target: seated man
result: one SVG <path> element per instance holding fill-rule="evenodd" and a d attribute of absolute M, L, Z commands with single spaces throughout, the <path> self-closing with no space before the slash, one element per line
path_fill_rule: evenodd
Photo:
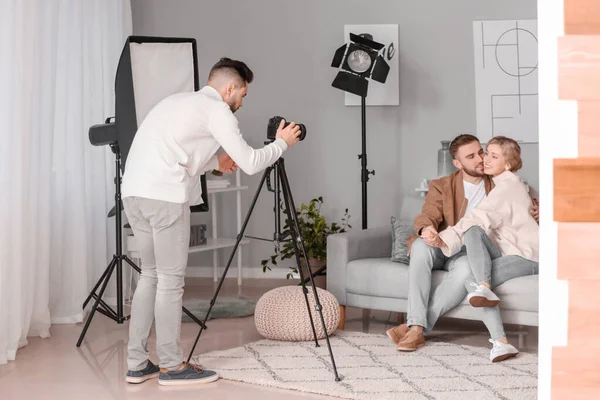
<path fill-rule="evenodd" d="M 459 253 L 447 258 L 440 249 L 443 245 L 437 234 L 448 226 L 453 226 L 466 214 L 483 200 L 494 186 L 493 182 L 484 172 L 483 160 L 484 152 L 477 137 L 465 133 L 455 138 L 450 145 L 450 152 L 453 158 L 453 163 L 458 171 L 448 176 L 431 181 L 421 214 L 416 217 L 414 225 L 415 233 L 408 241 L 407 246 L 410 250 L 407 323 L 388 330 L 387 334 L 400 351 L 413 351 L 424 345 L 424 334 L 430 332 L 440 316 L 451 310 L 461 303 L 467 294 L 464 283 L 471 272 L 464 248 Z M 430 297 L 432 270 L 444 270 L 449 272 Z M 532 209 L 532 214 L 537 221 L 537 206 Z"/>

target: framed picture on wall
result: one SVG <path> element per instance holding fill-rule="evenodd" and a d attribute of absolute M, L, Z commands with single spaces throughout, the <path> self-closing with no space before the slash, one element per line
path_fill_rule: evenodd
<path fill-rule="evenodd" d="M 473 26 L 477 124 L 477 135 L 483 144 L 495 136 L 507 136 L 524 143 L 538 143 L 539 128 L 538 103 L 538 53 L 537 20 L 495 20 L 491 21 L 474 21 Z"/>

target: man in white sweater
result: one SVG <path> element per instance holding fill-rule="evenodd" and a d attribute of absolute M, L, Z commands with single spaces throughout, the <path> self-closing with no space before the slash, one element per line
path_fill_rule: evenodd
<path fill-rule="evenodd" d="M 216 170 L 231 174 L 238 166 L 246 173 L 252 175 L 270 166 L 282 156 L 283 152 L 298 142 L 300 133 L 299 127 L 292 122 L 285 129 L 283 120 L 278 130 L 275 141 L 260 149 L 251 148 L 242 137 L 234 112 L 240 108 L 254 74 L 243 62 L 223 58 L 211 68 L 207 85 L 197 92 L 177 93 L 162 100 L 150 111 L 139 127 L 128 155 L 122 186 L 124 210 L 140 248 L 142 272 L 132 303 L 128 349 L 128 371 L 125 379 L 131 383 L 139 383 L 157 377 L 160 385 L 174 385 L 213 381 L 219 378 L 216 373 L 184 362 L 180 341 L 183 286 L 188 257 L 190 228 L 190 206 L 201 203 L 200 176 L 206 172 Z M 159 366 L 155 366 L 149 359 L 147 343 L 153 321 L 155 321 Z M 226 152 L 216 155 L 221 146 Z"/>

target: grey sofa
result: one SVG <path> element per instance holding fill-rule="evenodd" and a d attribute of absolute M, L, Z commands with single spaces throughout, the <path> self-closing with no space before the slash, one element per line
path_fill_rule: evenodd
<path fill-rule="evenodd" d="M 344 329 L 345 306 L 361 308 L 365 310 L 381 310 L 402 313 L 407 313 L 408 265 L 391 261 L 392 243 L 391 225 L 363 230 L 353 229 L 348 232 L 329 236 L 327 243 L 327 290 L 337 298 L 341 307 L 340 329 Z M 511 279 L 493 290 L 502 300 L 500 304 L 503 322 L 507 324 L 538 326 L 538 275 Z M 480 320 L 480 310 L 470 306 L 465 298 L 461 304 L 443 316 L 471 320 Z M 432 277 L 432 293 L 442 280 L 447 271 L 434 271 Z M 405 217 L 418 211 L 413 209 L 412 213 L 403 213 Z M 521 334 L 518 341 L 522 344 Z"/>

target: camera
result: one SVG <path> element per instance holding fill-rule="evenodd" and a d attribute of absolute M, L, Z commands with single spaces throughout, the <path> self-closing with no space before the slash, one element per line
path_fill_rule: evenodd
<path fill-rule="evenodd" d="M 267 130 L 267 138 L 273 142 L 276 138 L 277 131 L 281 122 L 284 118 L 280 116 L 277 116 L 270 118 L 268 123 Z M 301 141 L 305 139 L 306 133 L 306 129 L 305 125 L 301 124 L 296 124 L 300 128 L 300 132 L 299 140 Z M 284 128 L 288 126 L 291 123 L 286 121 L 285 125 L 284 123 Z"/>

